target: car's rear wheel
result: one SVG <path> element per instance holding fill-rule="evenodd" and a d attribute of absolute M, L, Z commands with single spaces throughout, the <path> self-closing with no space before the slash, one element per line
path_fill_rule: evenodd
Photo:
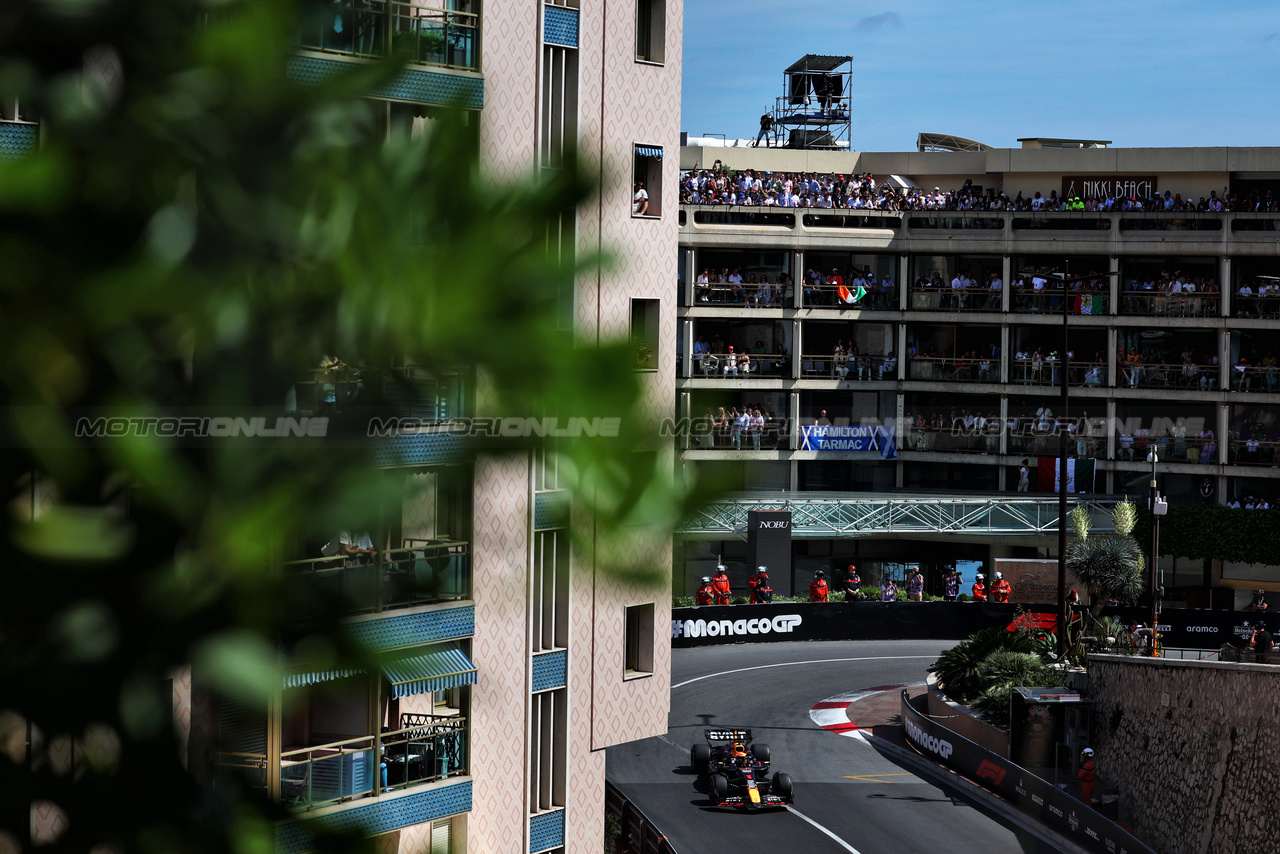
<path fill-rule="evenodd" d="M 710 794 L 713 805 L 721 803 L 728 794 L 729 790 L 729 783 L 727 777 L 722 774 L 713 774 L 710 779 L 711 785 Z"/>
<path fill-rule="evenodd" d="M 775 794 L 789 802 L 794 801 L 794 793 L 792 781 L 788 774 L 784 772 L 779 772 L 774 775 L 772 783 L 772 794 Z"/>
<path fill-rule="evenodd" d="M 751 750 L 752 754 L 758 761 L 766 763 L 770 762 L 771 753 L 768 744 L 751 744 Z"/>
<path fill-rule="evenodd" d="M 710 747 L 706 744 L 693 744 L 690 750 L 690 766 L 696 773 L 701 774 L 709 772 L 710 755 Z"/>

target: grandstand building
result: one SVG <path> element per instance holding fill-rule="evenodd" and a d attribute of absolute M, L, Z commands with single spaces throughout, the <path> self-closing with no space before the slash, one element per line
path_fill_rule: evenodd
<path fill-rule="evenodd" d="M 802 589 L 812 569 L 858 563 L 864 582 L 911 561 L 931 568 L 966 559 L 987 563 L 995 557 L 1056 557 L 1056 536 L 1032 521 L 1020 535 L 991 536 L 952 517 L 877 538 L 875 522 L 814 523 L 826 510 L 804 504 L 852 493 L 847 502 L 899 496 L 920 503 L 954 492 L 1003 500 L 1053 513 L 1065 322 L 1068 359 L 1071 488 L 1084 494 L 1145 496 L 1156 449 L 1161 490 L 1174 504 L 1199 502 L 1275 504 L 1280 497 L 1280 205 L 1280 148 L 1125 149 L 1100 140 L 1028 139 L 1010 150 L 939 134 L 922 134 L 918 152 L 858 152 L 685 146 L 681 154 L 678 411 L 691 427 L 681 449 L 686 473 L 721 475 L 748 496 L 794 501 L 793 578 L 773 576 L 775 590 Z M 727 507 L 722 522 L 691 524 L 677 549 L 677 594 L 722 557 L 745 571 L 746 547 Z M 1265 588 L 1275 580 L 1257 567 L 1195 565 L 1164 562 L 1174 599 L 1196 598 L 1207 587 Z M 761 409 L 762 426 L 733 422 L 733 409 Z M 1017 492 L 1025 459 L 1028 492 Z"/>

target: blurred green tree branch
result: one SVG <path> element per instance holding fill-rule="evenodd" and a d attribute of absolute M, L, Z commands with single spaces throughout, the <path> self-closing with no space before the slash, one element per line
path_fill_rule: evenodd
<path fill-rule="evenodd" d="M 50 852 L 88 849 L 105 842 L 127 850 L 188 852 L 262 849 L 282 808 L 265 802 L 212 801 L 179 764 L 162 683 L 172 669 L 199 658 L 222 688 L 257 698 L 268 692 L 283 631 L 281 578 L 270 571 L 288 531 L 329 531 L 374 517 L 399 497 L 360 441 L 194 444 L 149 437 L 89 444 L 71 435 L 78 412 L 236 411 L 235 407 L 282 407 L 290 389 L 329 355 L 376 370 L 407 358 L 427 372 L 467 368 L 485 376 L 498 413 L 623 418 L 619 439 L 559 444 L 577 501 L 593 512 L 593 537 L 640 525 L 670 525 L 697 501 L 674 486 L 655 448 L 653 425 L 638 417 L 639 386 L 628 341 L 583 350 L 556 323 L 558 296 L 591 257 L 569 267 L 547 251 L 548 226 L 587 197 L 589 184 L 573 165 L 519 186 L 496 186 L 482 179 L 474 130 L 458 117 L 441 123 L 429 141 L 379 138 L 371 104 L 359 96 L 400 72 L 397 60 L 365 64 L 316 86 L 300 86 L 285 76 L 299 9 L 287 0 L 20 0 L 0 11 L 0 96 L 39 113 L 43 143 L 35 156 L 0 162 L 0 310 L 8 336 L 0 351 L 1 475 L 9 490 L 7 594 L 0 605 L 0 717 L 6 739 L 23 739 L 28 722 L 50 738 L 104 724 L 122 740 L 119 763 L 73 780 L 34 754 L 0 759 L 0 789 L 58 803 L 70 827 Z M 343 637 L 332 613 L 303 645 L 344 661 L 368 657 Z M 0 830 L 22 838 L 29 798 L 5 798 Z M 31 519 L 32 478 L 57 492 L 54 509 Z M 666 567 L 622 566 L 652 580 Z"/>

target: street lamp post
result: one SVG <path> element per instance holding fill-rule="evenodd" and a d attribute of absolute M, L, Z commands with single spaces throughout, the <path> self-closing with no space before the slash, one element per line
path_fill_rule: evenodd
<path fill-rule="evenodd" d="M 1151 657 L 1159 656 L 1158 641 L 1158 621 L 1163 588 L 1158 577 L 1159 518 L 1167 513 L 1167 502 L 1159 496 L 1156 469 L 1159 460 L 1156 447 L 1153 445 L 1146 460 L 1151 463 L 1152 468 L 1149 490 L 1149 499 L 1151 530 L 1150 554 L 1151 566 L 1149 581 L 1152 615 L 1151 634 Z"/>

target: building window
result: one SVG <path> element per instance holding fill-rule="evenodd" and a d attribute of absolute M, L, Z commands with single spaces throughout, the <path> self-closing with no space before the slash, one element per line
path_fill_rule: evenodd
<path fill-rule="evenodd" d="M 636 368 L 642 370 L 656 370 L 658 366 L 659 348 L 659 317 L 660 301 L 655 299 L 631 299 L 631 340 L 636 359 Z"/>
<path fill-rule="evenodd" d="M 663 150 L 662 146 L 644 145 L 635 145 L 634 150 L 632 215 L 636 217 L 659 218 L 661 214 L 662 186 L 662 166 Z"/>
<path fill-rule="evenodd" d="M 542 531 L 535 533 L 533 569 L 531 576 L 531 607 L 530 612 L 532 645 L 534 653 L 567 648 L 569 609 L 570 559 L 570 546 L 568 534 L 564 531 Z"/>
<path fill-rule="evenodd" d="M 626 608 L 625 647 L 625 678 L 649 675 L 653 673 L 654 625 L 655 605 L 649 604 L 630 606 Z"/>
<path fill-rule="evenodd" d="M 664 63 L 665 31 L 665 0 L 637 0 L 637 40 L 636 55 L 637 61 L 660 63 Z"/>
<path fill-rule="evenodd" d="M 529 775 L 529 795 L 530 813 L 535 814 L 565 806 L 567 771 L 567 691 L 561 688 L 534 695 L 532 699 L 531 718 L 531 759 Z"/>

